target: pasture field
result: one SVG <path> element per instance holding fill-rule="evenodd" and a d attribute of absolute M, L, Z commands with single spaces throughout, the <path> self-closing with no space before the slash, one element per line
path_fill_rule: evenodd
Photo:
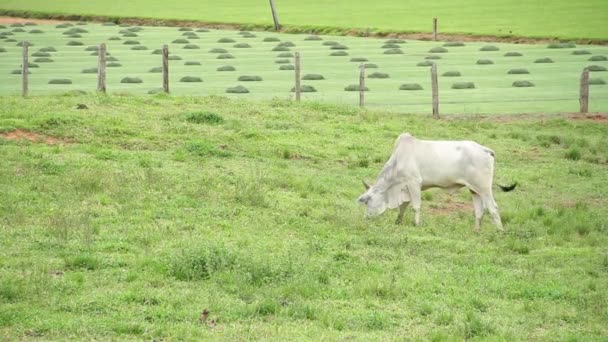
<path fill-rule="evenodd" d="M 557 340 L 600 340 L 608 335 L 608 222 L 606 215 L 608 184 L 608 129 L 606 115 L 582 116 L 554 115 L 454 117 L 442 120 L 312 102 L 231 100 L 220 96 L 196 97 L 101 95 L 27 97 L 0 96 L 0 335 L 5 340 L 360 340 L 455 340 L 472 339 L 536 341 Z M 394 140 L 404 130 L 426 139 L 473 139 L 497 151 L 496 182 L 519 182 L 516 192 L 496 194 L 507 231 L 499 234 L 486 216 L 480 233 L 473 232 L 473 211 L 469 193 L 424 192 L 421 227 L 411 227 L 412 212 L 406 216 L 407 225 L 395 226 L 395 211 L 373 220 L 363 220 L 363 209 L 354 202 L 363 189 L 360 179 L 373 180 L 390 154 Z M 8 139 L 26 135 L 35 141 Z M 89 109 L 75 109 L 81 103 Z"/>
<path fill-rule="evenodd" d="M 584 67 L 591 67 L 590 111 L 608 111 L 608 47 L 595 45 L 553 44 L 518 44 L 475 42 L 442 42 L 325 36 L 317 36 L 168 27 L 124 27 L 82 23 L 78 25 L 3 26 L 0 34 L 0 95 L 19 94 L 20 88 L 21 40 L 27 40 L 34 44 L 30 49 L 31 61 L 30 89 L 32 95 L 62 93 L 68 90 L 94 91 L 96 87 L 97 46 L 104 41 L 108 46 L 109 58 L 107 74 L 109 92 L 143 94 L 158 90 L 161 85 L 160 67 L 161 57 L 156 50 L 169 43 L 171 56 L 178 59 L 170 62 L 171 92 L 178 95 L 225 95 L 227 90 L 238 85 L 246 87 L 249 93 L 230 96 L 248 99 L 290 98 L 294 80 L 293 53 L 301 52 L 303 85 L 314 87 L 315 92 L 303 93 L 303 99 L 348 104 L 358 104 L 358 91 L 344 91 L 350 85 L 358 83 L 359 72 L 358 67 L 362 60 L 368 64 L 366 105 L 389 110 L 410 113 L 430 113 L 431 87 L 429 65 L 434 62 L 438 64 L 441 111 L 445 113 L 485 113 L 574 112 L 578 110 L 579 77 Z M 259 76 L 262 81 L 240 81 L 241 76 Z M 197 77 L 202 82 L 181 82 L 184 77 Z M 138 78 L 141 83 L 120 83 L 126 78 Z M 522 81 L 532 82 L 533 87 L 515 87 Z M 453 89 L 471 82 L 475 89 Z M 399 90 L 404 86 L 418 86 L 421 90 Z M 232 67 L 235 71 L 217 71 L 225 66 Z M 323 79 L 307 79 L 312 75 L 321 75 Z M 72 84 L 61 84 L 65 79 Z M 58 80 L 59 84 L 48 84 Z"/>
<path fill-rule="evenodd" d="M 575 1 L 559 0 L 548 2 L 539 0 L 510 2 L 491 0 L 454 1 L 442 0 L 427 2 L 408 0 L 377 0 L 372 5 L 366 1 L 337 0 L 329 2 L 321 0 L 302 1 L 290 0 L 275 1 L 281 22 L 289 29 L 312 29 L 345 32 L 351 28 L 374 31 L 417 32 L 432 32 L 431 21 L 434 16 L 440 19 L 440 32 L 505 36 L 540 37 L 567 39 L 586 38 L 608 40 L 608 4 L 603 0 L 589 0 Z M 242 0 L 210 1 L 183 0 L 173 1 L 169 7 L 166 3 L 141 0 L 124 1 L 119 4 L 107 1 L 92 1 L 64 0 L 60 2 L 39 0 L 0 0 L 0 9 L 13 15 L 33 15 L 72 14 L 76 15 L 188 20 L 215 23 L 253 24 L 272 27 L 272 20 L 268 2 L 255 2 Z"/>

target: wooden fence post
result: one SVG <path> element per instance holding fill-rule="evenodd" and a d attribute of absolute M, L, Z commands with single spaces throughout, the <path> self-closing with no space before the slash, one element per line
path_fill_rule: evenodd
<path fill-rule="evenodd" d="M 433 118 L 439 119 L 439 111 L 438 90 L 437 68 L 437 67 L 436 63 L 433 63 L 431 67 L 431 71 L 432 91 L 432 108 Z"/>
<path fill-rule="evenodd" d="M 99 92 L 106 93 L 106 44 L 102 43 L 99 47 L 98 52 L 98 85 L 97 89 Z"/>
<path fill-rule="evenodd" d="M 295 52 L 295 99 L 296 101 L 300 101 L 301 93 L 301 88 L 300 79 L 301 81 L 300 72 L 300 66 L 301 68 L 300 61 L 300 54 L 299 52 Z"/>
<path fill-rule="evenodd" d="M 362 109 L 364 106 L 364 100 L 365 94 L 364 96 L 365 90 L 365 64 L 362 63 L 360 66 L 359 87 L 359 105 Z"/>
<path fill-rule="evenodd" d="M 29 54 L 28 50 L 29 44 L 27 41 L 22 41 L 22 72 L 21 70 L 22 76 L 22 96 L 25 97 L 28 95 L 28 87 L 29 65 Z"/>
<path fill-rule="evenodd" d="M 275 31 L 280 31 L 281 26 L 280 25 L 274 2 L 274 0 L 269 0 L 272 14 L 273 19 L 274 23 Z"/>
<path fill-rule="evenodd" d="M 580 112 L 583 113 L 587 113 L 588 111 L 589 89 L 589 69 L 585 67 L 581 75 L 580 88 L 580 96 L 579 100 L 580 106 Z"/>
<path fill-rule="evenodd" d="M 433 18 L 433 40 L 436 41 L 437 41 L 437 18 L 435 18 L 437 17 Z"/>
<path fill-rule="evenodd" d="M 163 45 L 162 54 L 162 62 L 163 84 L 163 89 L 165 93 L 169 93 L 169 65 L 168 58 L 169 56 L 168 45 Z"/>

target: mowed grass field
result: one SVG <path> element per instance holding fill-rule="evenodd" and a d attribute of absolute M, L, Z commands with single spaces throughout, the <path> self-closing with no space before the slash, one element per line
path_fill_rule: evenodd
<path fill-rule="evenodd" d="M 608 4 L 602 0 L 567 1 L 563 0 L 547 2 L 538 0 L 528 1 L 506 2 L 493 0 L 455 1 L 442 0 L 430 2 L 406 0 L 380 0 L 375 2 L 340 0 L 330 2 L 319 0 L 306 1 L 284 0 L 276 2 L 281 23 L 288 27 L 326 29 L 369 29 L 373 31 L 432 32 L 432 17 L 439 17 L 440 32 L 507 36 L 542 37 L 567 39 L 584 38 L 607 40 L 608 28 L 605 24 L 608 19 Z M 85 2 L 74 0 L 55 2 L 39 0 L 1 0 L 0 10 L 14 10 L 38 14 L 68 14 L 98 16 L 193 20 L 214 23 L 254 24 L 272 26 L 272 19 L 268 3 L 239 0 L 211 1 L 180 0 L 172 2 L 170 7 L 165 3 L 140 0 L 123 1 L 119 4 L 106 1 Z"/>
<path fill-rule="evenodd" d="M 254 102 L 217 97 L 121 96 L 0 97 L 0 335 L 5 340 L 403 340 L 600 340 L 608 336 L 608 223 L 606 216 L 608 181 L 608 129 L 605 116 L 530 116 L 453 118 L 439 121 L 420 116 L 408 116 L 312 102 L 296 103 L 285 100 Z M 394 225 L 395 211 L 373 220 L 363 220 L 363 209 L 354 202 L 363 189 L 360 179 L 373 180 L 391 152 L 395 137 L 406 131 L 425 139 L 473 139 L 497 152 L 496 182 L 519 182 L 515 192 L 496 194 L 507 232 L 497 233 L 487 217 L 480 233 L 473 232 L 473 211 L 469 193 L 428 192 L 423 197 L 422 226 L 412 228 L 410 211 L 403 226 Z M 20 134 L 35 140 L 10 140 Z M 89 109 L 77 110 L 76 104 L 86 104 Z"/>
<path fill-rule="evenodd" d="M 143 94 L 158 91 L 161 84 L 159 49 L 166 43 L 170 49 L 170 88 L 174 95 L 226 95 L 227 88 L 245 86 L 250 93 L 229 96 L 250 99 L 291 98 L 294 84 L 293 57 L 296 51 L 301 53 L 303 85 L 314 87 L 315 92 L 303 93 L 303 99 L 357 105 L 359 95 L 357 91 L 345 91 L 346 86 L 358 84 L 360 63 L 367 64 L 366 102 L 368 106 L 406 113 L 430 113 L 431 107 L 430 63 L 438 64 L 441 112 L 446 113 L 578 112 L 579 80 L 583 68 L 591 67 L 590 111 L 608 111 L 608 46 L 561 44 L 517 44 L 473 42 L 444 42 L 287 34 L 166 27 L 111 26 L 83 23 L 79 24 L 0 26 L 0 95 L 20 94 L 21 41 L 26 40 L 34 44 L 30 48 L 30 94 L 35 95 L 62 93 L 71 90 L 96 91 L 96 46 L 103 42 L 107 44 L 110 59 L 107 70 L 108 92 Z M 141 83 L 120 83 L 126 78 L 138 78 Z M 184 77 L 198 78 L 202 82 L 182 82 Z M 257 76 L 259 81 L 241 80 L 243 76 Z M 516 87 L 521 81 L 530 82 L 533 87 Z M 474 89 L 453 89 L 470 83 Z M 58 80 L 67 80 L 70 84 L 48 84 Z M 222 67 L 232 67 L 234 71 L 220 71 Z"/>

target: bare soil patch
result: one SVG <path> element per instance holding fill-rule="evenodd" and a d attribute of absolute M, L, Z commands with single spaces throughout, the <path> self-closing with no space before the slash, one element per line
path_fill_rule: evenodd
<path fill-rule="evenodd" d="M 0 133 L 0 138 L 17 141 L 22 140 L 27 140 L 31 142 L 39 143 L 43 143 L 49 145 L 68 143 L 68 141 L 64 139 L 59 138 L 45 135 L 25 130 L 18 129 L 8 132 Z"/>
<path fill-rule="evenodd" d="M 39 24 L 56 24 L 61 23 L 66 21 L 46 19 L 23 18 L 12 17 L 0 16 L 0 24 L 5 24 L 24 23 L 29 22 Z"/>

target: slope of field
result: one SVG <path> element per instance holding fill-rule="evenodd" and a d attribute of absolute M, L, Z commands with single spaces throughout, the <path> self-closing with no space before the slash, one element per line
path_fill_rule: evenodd
<path fill-rule="evenodd" d="M 591 45 L 547 44 L 543 45 L 470 42 L 458 46 L 453 42 L 408 41 L 368 38 L 279 34 L 266 32 L 245 32 L 189 28 L 108 26 L 98 24 L 70 25 L 6 26 L 0 30 L 0 94 L 19 94 L 20 88 L 21 40 L 27 40 L 34 44 L 30 49 L 30 62 L 36 65 L 30 69 L 30 90 L 33 95 L 60 93 L 70 90 L 94 91 L 96 87 L 96 46 L 105 41 L 112 60 L 107 70 L 108 91 L 141 94 L 157 90 L 161 85 L 160 69 L 152 72 L 162 64 L 157 50 L 169 43 L 170 54 L 177 59 L 170 62 L 171 91 L 175 94 L 224 95 L 228 88 L 241 85 L 251 92 L 232 96 L 251 99 L 290 98 L 294 80 L 293 64 L 295 51 L 301 52 L 303 84 L 314 88 L 317 92 L 305 93 L 302 98 L 338 103 L 357 104 L 359 92 L 345 91 L 346 86 L 358 83 L 360 61 L 367 63 L 367 105 L 408 113 L 428 113 L 431 108 L 430 62 L 438 64 L 441 111 L 446 113 L 574 112 L 578 110 L 579 78 L 584 67 L 595 66 L 590 76 L 594 82 L 590 91 L 590 111 L 608 111 L 608 47 Z M 453 89 L 457 84 L 472 82 L 475 89 Z M 400 90 L 403 84 L 417 84 L 422 90 Z M 259 76 L 262 81 L 240 81 L 240 76 Z M 121 83 L 125 77 L 138 77 L 142 83 Z M 517 81 L 530 81 L 534 87 L 513 87 Z M 201 82 L 179 82 L 187 76 L 200 78 Z M 72 84 L 49 84 L 50 80 L 67 79 Z M 234 67 L 235 71 L 217 71 L 222 66 Z M 323 79 L 309 79 L 311 74 L 320 75 Z"/>
<path fill-rule="evenodd" d="M 432 31 L 432 17 L 440 18 L 440 32 L 507 36 L 542 37 L 569 39 L 577 38 L 608 39 L 608 5 L 605 0 L 560 1 L 504 1 L 490 0 L 458 1 L 442 0 L 427 2 L 408 0 L 378 0 L 371 4 L 366 1 L 337 0 L 331 2 L 319 0 L 305 1 L 283 0 L 276 3 L 282 24 L 289 26 L 322 28 L 326 27 L 367 29 L 387 31 L 424 32 Z M 180 0 L 168 3 L 137 0 L 116 2 L 67 0 L 59 1 L 31 0 L 1 0 L 0 9 L 40 13 L 168 19 L 195 20 L 212 23 L 259 24 L 273 25 L 267 1 L 257 2 L 239 0 L 215 1 Z"/>
<path fill-rule="evenodd" d="M 424 340 L 597 340 L 608 335 L 606 313 L 608 277 L 608 224 L 606 217 L 608 182 L 608 148 L 606 116 L 477 118 L 443 121 L 313 103 L 298 104 L 281 100 L 259 103 L 215 97 L 157 97 L 110 96 L 0 97 L 0 335 L 5 340 L 385 340 L 419 339 Z M 436 190 L 424 193 L 421 228 L 409 224 L 394 226 L 394 211 L 374 220 L 363 220 L 363 209 L 354 202 L 363 189 L 360 179 L 373 180 L 389 155 L 396 135 L 406 130 L 423 139 L 473 139 L 496 150 L 498 183 L 520 182 L 516 192 L 496 194 L 507 231 L 498 234 L 487 217 L 480 233 L 474 233 L 472 201 L 466 190 L 452 195 Z M 77 104 L 85 104 L 89 109 L 76 109 Z"/>

